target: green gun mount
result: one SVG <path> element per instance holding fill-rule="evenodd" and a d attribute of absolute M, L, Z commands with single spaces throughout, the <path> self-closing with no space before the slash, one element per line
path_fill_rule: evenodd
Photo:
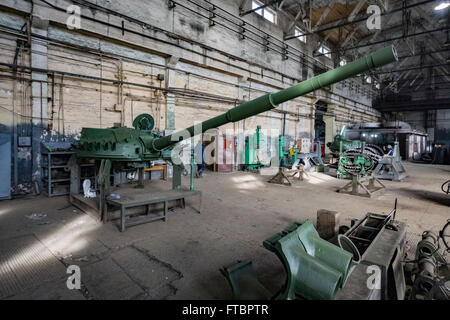
<path fill-rule="evenodd" d="M 104 129 L 92 128 L 82 128 L 80 139 L 73 144 L 78 158 L 100 159 L 104 162 L 111 162 L 111 166 L 107 165 L 103 167 L 119 171 L 133 170 L 151 166 L 151 161 L 162 159 L 173 162 L 171 158 L 172 148 L 179 142 L 195 135 L 231 122 L 236 122 L 259 114 L 275 108 L 280 104 L 373 69 L 397 61 L 397 55 L 393 46 L 388 46 L 348 64 L 329 71 L 281 91 L 268 94 L 242 104 L 220 115 L 205 121 L 198 125 L 189 127 L 166 137 L 153 129 L 154 119 L 149 115 L 141 115 L 136 118 L 133 123 L 134 128 L 116 127 Z M 180 188 L 182 165 L 174 165 L 173 182 L 173 188 Z M 104 172 L 105 176 L 110 173 Z"/>

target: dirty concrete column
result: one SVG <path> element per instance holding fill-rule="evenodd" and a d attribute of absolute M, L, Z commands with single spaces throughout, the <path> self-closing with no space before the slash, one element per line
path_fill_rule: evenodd
<path fill-rule="evenodd" d="M 329 104 L 327 110 L 326 114 L 324 114 L 323 119 L 325 123 L 325 153 L 329 153 L 331 152 L 327 145 L 328 142 L 332 142 L 334 137 L 336 134 L 335 111 L 336 105 L 333 105 Z"/>
<path fill-rule="evenodd" d="M 311 141 L 314 141 L 316 137 L 315 136 L 315 117 L 316 109 L 315 102 L 313 101 L 311 102 L 310 113 L 311 117 L 310 122 L 310 129 Z"/>
<path fill-rule="evenodd" d="M 166 106 L 167 104 L 166 113 L 166 130 L 175 130 L 175 103 L 176 99 L 174 94 L 170 93 L 168 93 L 166 97 Z"/>
<path fill-rule="evenodd" d="M 165 114 L 166 122 L 166 130 L 175 130 L 175 108 L 176 98 L 175 94 L 169 92 L 166 96 L 166 116 Z M 171 56 L 166 59 L 166 88 L 169 89 L 176 86 L 174 82 L 176 78 L 176 74 L 174 70 L 180 58 L 175 56 Z"/>
<path fill-rule="evenodd" d="M 235 151 L 236 153 L 235 170 L 240 170 L 239 166 L 245 164 L 245 134 L 246 136 L 244 125 L 244 120 L 242 120 L 237 122 L 237 123 L 236 142 L 237 146 Z M 248 85 L 248 77 L 238 77 L 238 96 L 237 98 L 241 101 L 246 100 L 246 92 Z"/>
<path fill-rule="evenodd" d="M 32 115 L 32 157 L 33 161 L 32 168 L 32 181 L 38 184 L 41 190 L 41 154 L 40 145 L 42 138 L 43 132 L 47 126 L 47 73 L 32 71 L 31 76 L 32 82 L 31 86 Z M 47 61 L 47 45 L 46 41 L 35 37 L 31 37 L 31 67 L 45 70 L 48 68 Z M 43 20 L 34 14 L 32 21 L 31 30 L 32 34 L 36 34 L 47 38 L 48 20 Z"/>

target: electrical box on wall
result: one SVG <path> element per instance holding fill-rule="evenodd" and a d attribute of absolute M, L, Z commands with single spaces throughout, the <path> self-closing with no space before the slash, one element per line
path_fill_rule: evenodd
<path fill-rule="evenodd" d="M 21 147 L 31 147 L 31 137 L 29 136 L 24 136 L 22 137 L 18 137 L 18 146 Z"/>

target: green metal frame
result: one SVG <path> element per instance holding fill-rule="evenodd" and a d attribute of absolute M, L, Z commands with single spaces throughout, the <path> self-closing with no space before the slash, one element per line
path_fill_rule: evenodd
<path fill-rule="evenodd" d="M 336 246 L 321 238 L 315 229 L 311 220 L 308 220 L 302 224 L 295 223 L 282 232 L 275 235 L 263 242 L 265 248 L 277 254 L 286 270 L 287 278 L 286 284 L 278 298 L 291 300 L 300 297 L 307 299 L 335 299 L 338 290 L 344 286 L 353 267 L 357 263 L 353 261 L 353 255 L 341 248 Z"/>
<path fill-rule="evenodd" d="M 260 125 L 258 125 L 256 131 L 253 135 L 246 137 L 245 150 L 245 166 L 247 170 L 252 170 L 257 169 L 263 166 L 264 164 L 260 162 L 258 156 L 258 152 L 262 149 L 265 142 L 264 136 Z"/>

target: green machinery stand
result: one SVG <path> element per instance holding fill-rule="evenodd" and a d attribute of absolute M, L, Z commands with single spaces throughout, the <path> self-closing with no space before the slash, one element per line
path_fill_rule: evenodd
<path fill-rule="evenodd" d="M 278 147 L 279 167 L 278 172 L 267 181 L 267 182 L 277 184 L 289 186 L 293 185 L 287 176 L 284 172 L 286 162 L 286 158 L 287 154 L 284 150 L 284 125 L 283 127 L 283 135 L 279 136 L 278 139 Z"/>
<path fill-rule="evenodd" d="M 254 170 L 259 168 L 263 166 L 263 164 L 260 160 L 260 154 L 259 156 L 260 151 L 264 149 L 264 145 L 265 141 L 260 125 L 258 125 L 256 131 L 253 135 L 246 137 L 245 150 L 245 170 Z"/>

